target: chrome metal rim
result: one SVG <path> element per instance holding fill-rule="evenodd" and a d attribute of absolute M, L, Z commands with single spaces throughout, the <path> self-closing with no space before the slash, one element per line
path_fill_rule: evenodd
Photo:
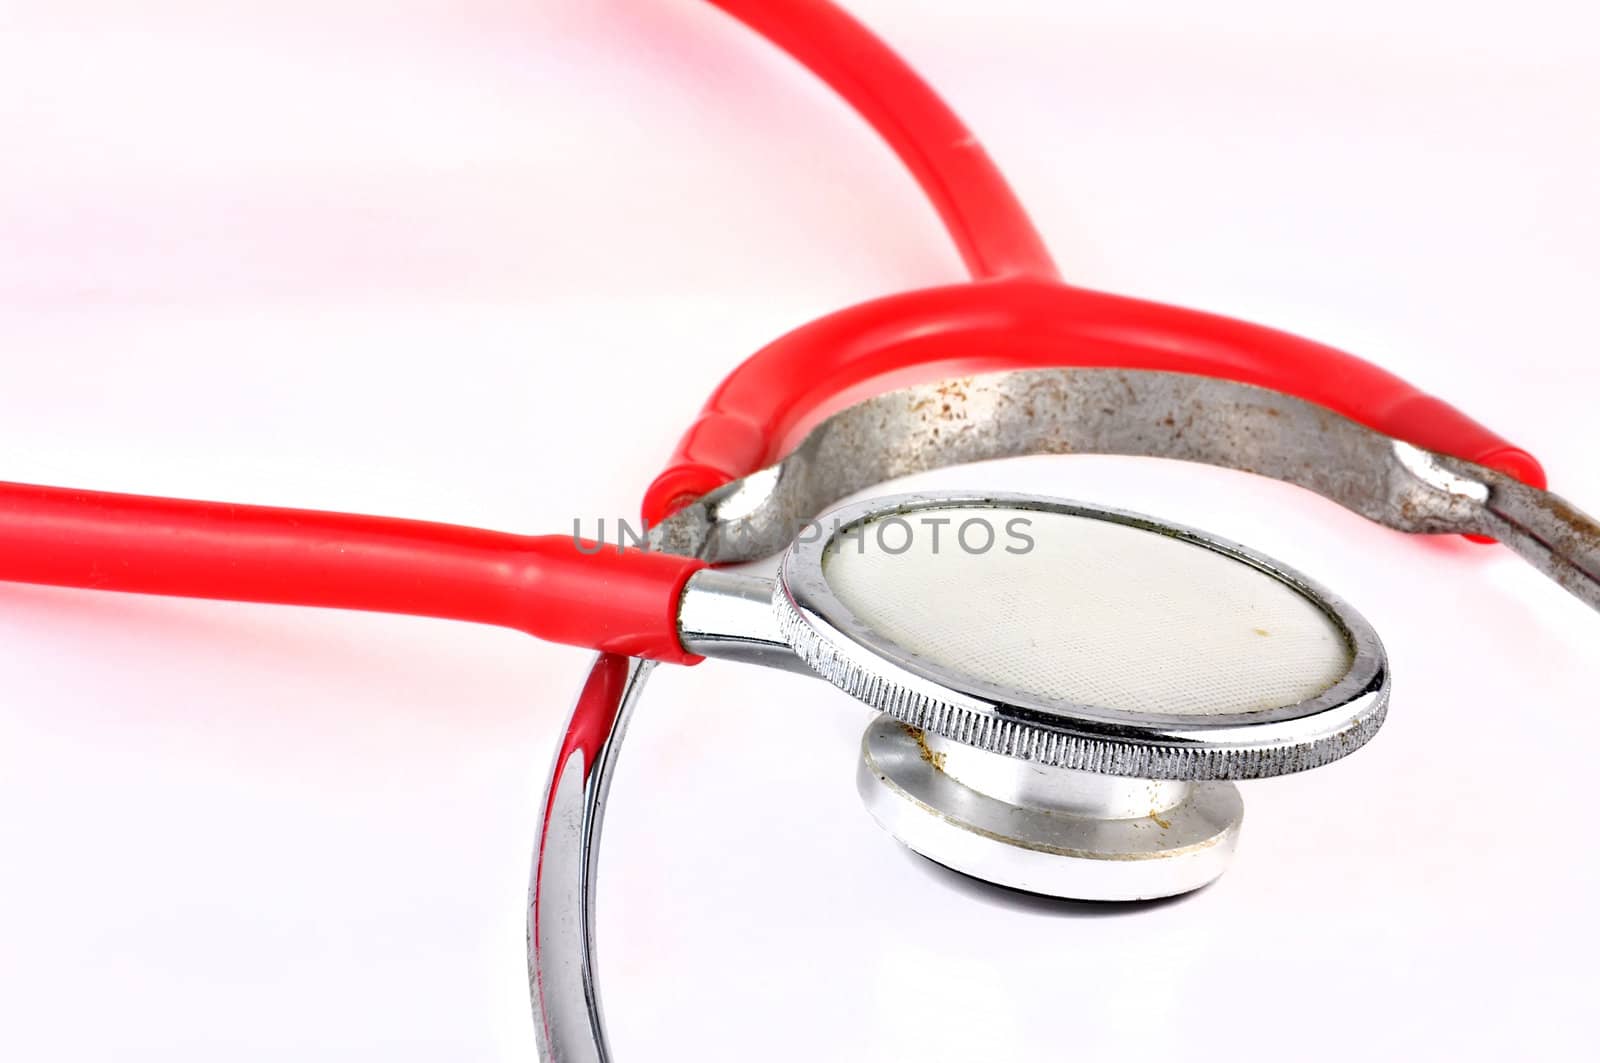
<path fill-rule="evenodd" d="M 1381 726 L 1388 704 L 1389 674 L 1382 643 L 1369 623 L 1342 599 L 1292 568 L 1223 538 L 1140 514 L 1064 500 L 1018 494 L 941 492 L 896 495 L 847 506 L 828 515 L 832 534 L 796 542 L 783 557 L 773 598 L 779 628 L 797 656 L 821 677 L 896 720 L 978 748 L 1058 767 L 1153 779 L 1235 779 L 1264 777 L 1313 768 L 1349 754 L 1369 740 Z M 928 662 L 876 632 L 847 608 L 827 584 L 822 563 L 841 534 L 872 519 L 958 507 L 1035 510 L 1109 521 L 1172 537 L 1231 558 L 1290 587 L 1324 612 L 1345 636 L 1353 658 L 1346 675 L 1314 698 L 1278 708 L 1202 717 L 1125 711 L 1020 694 Z"/>
<path fill-rule="evenodd" d="M 1216 781 L 1191 784 L 1177 803 L 1137 816 L 1115 816 L 1084 809 L 1075 813 L 1021 804 L 984 792 L 947 773 L 919 731 L 880 715 L 865 729 L 857 771 L 857 789 L 870 815 L 881 827 L 913 851 L 941 865 L 983 881 L 1046 896 L 1075 900 L 1132 901 L 1180 895 L 1211 883 L 1226 870 L 1237 842 L 1244 806 L 1234 784 Z"/>

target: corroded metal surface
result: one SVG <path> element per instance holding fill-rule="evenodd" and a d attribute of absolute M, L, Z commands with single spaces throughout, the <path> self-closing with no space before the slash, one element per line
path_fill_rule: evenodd
<path fill-rule="evenodd" d="M 1312 403 L 1250 385 L 1184 374 L 1108 369 L 1057 369 L 988 374 L 897 390 L 850 407 L 823 422 L 780 462 L 711 493 L 658 528 L 662 548 L 726 564 L 769 556 L 784 548 L 800 525 L 842 497 L 890 479 L 934 468 L 1019 455 L 1084 453 L 1147 456 L 1192 461 L 1250 472 L 1297 484 L 1387 527 L 1406 532 L 1487 534 L 1499 537 L 1593 605 L 1597 563 L 1597 524 L 1562 501 L 1486 468 L 1418 450 Z M 1518 546 L 1518 534 L 1548 546 L 1563 562 L 1556 567 Z"/>

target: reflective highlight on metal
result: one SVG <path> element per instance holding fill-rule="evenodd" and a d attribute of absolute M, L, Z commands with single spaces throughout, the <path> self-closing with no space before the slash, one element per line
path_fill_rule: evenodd
<path fill-rule="evenodd" d="M 608 1059 L 597 983 L 594 927 L 600 832 L 620 745 L 643 684 L 655 662 L 603 653 L 596 661 L 574 707 L 568 738 L 556 756 L 541 813 L 541 829 L 530 888 L 527 934 L 530 988 L 535 1013 L 537 1042 L 541 1059 L 595 1063 Z"/>
<path fill-rule="evenodd" d="M 707 568 L 692 576 L 679 603 L 679 638 L 686 650 L 698 655 L 763 665 L 808 675 L 813 674 L 804 662 L 795 656 L 779 628 L 773 604 L 775 586 L 772 580 Z"/>
<path fill-rule="evenodd" d="M 1030 765 L 954 743 L 881 716 L 866 727 L 856 785 L 870 814 L 884 829 L 914 851 L 948 868 L 992 883 L 1047 896 L 1085 900 L 1128 901 L 1172 896 L 1198 889 L 1222 875 L 1235 848 L 1244 809 L 1236 786 L 1225 782 L 1182 783 L 1124 779 L 1092 773 Z"/>

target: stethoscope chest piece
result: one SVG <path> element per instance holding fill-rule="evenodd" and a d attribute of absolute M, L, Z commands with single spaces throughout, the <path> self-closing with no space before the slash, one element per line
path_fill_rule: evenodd
<path fill-rule="evenodd" d="M 876 821 L 912 850 L 957 871 L 1000 885 L 1068 899 L 1131 900 L 1169 896 L 1199 888 L 1223 873 L 1235 845 L 1244 806 L 1232 781 L 1314 768 L 1360 748 L 1380 727 L 1388 701 L 1388 671 L 1382 644 L 1365 620 L 1334 596 L 1291 569 L 1230 542 L 1143 516 L 1032 496 L 941 494 L 882 499 L 840 510 L 786 553 L 772 600 L 779 629 L 792 650 L 811 670 L 880 712 L 863 735 L 857 788 Z"/>

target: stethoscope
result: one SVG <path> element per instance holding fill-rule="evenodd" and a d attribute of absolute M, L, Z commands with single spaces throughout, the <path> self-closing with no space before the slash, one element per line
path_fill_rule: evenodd
<path fill-rule="evenodd" d="M 909 848 L 972 877 L 1049 896 L 1116 901 L 1182 894 L 1219 876 L 1236 842 L 1242 807 L 1234 781 L 1314 768 L 1358 750 L 1384 722 L 1390 671 L 1379 636 L 1355 609 L 1305 575 L 1246 547 L 1158 519 L 1078 502 L 994 492 L 929 493 L 879 498 L 825 513 L 838 500 L 909 472 L 1030 453 L 1155 455 L 1240 469 L 1301 485 L 1393 530 L 1490 538 L 1510 547 L 1589 605 L 1600 609 L 1600 525 L 1548 491 L 1536 460 L 1459 412 L 1360 359 L 1283 333 L 1215 316 L 1064 286 L 1022 209 L 973 137 L 910 69 L 850 17 L 822 0 L 718 0 L 724 8 L 821 76 L 887 139 L 934 203 L 974 280 L 885 298 L 834 313 L 785 335 L 737 368 L 714 393 L 645 497 L 646 548 L 523 536 L 403 520 L 0 485 L 0 578 L 75 587 L 408 613 L 499 624 L 600 652 L 579 695 L 549 779 L 529 907 L 529 972 L 541 1054 L 559 1061 L 608 1059 L 593 956 L 598 843 L 618 749 L 653 663 L 725 658 L 813 673 L 871 707 L 856 778 L 871 816 Z M 772 579 L 727 571 L 726 566 L 782 554 Z"/>

